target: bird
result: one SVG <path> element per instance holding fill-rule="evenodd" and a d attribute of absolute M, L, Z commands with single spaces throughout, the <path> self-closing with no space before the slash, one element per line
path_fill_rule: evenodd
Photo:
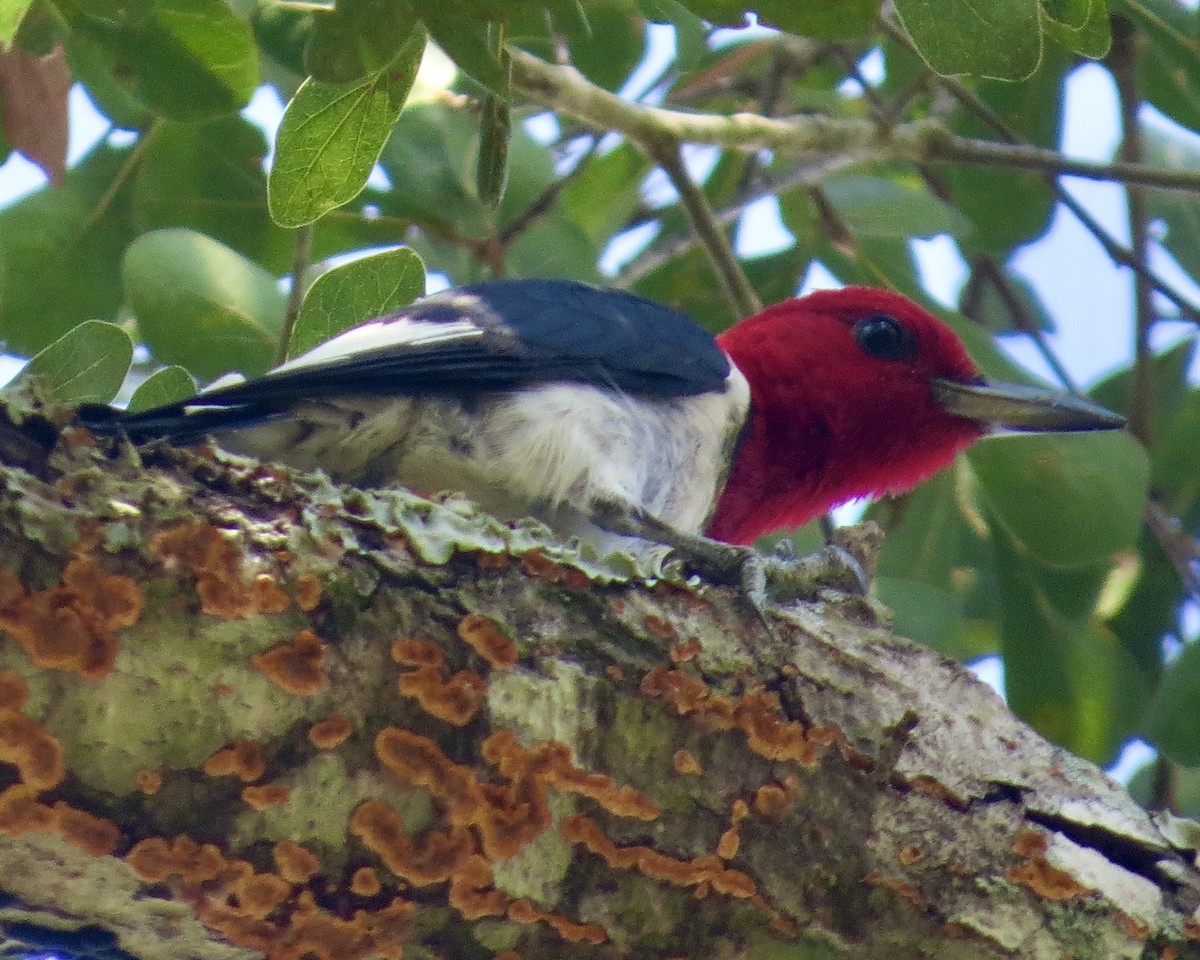
<path fill-rule="evenodd" d="M 1000 431 L 1083 431 L 1121 428 L 1125 419 L 1085 399 L 1045 389 L 988 381 L 949 326 L 908 298 L 892 291 L 855 286 L 819 291 L 778 303 L 714 336 L 682 311 L 630 293 L 568 280 L 501 279 L 448 289 L 348 330 L 254 379 L 217 385 L 186 399 L 135 413 L 95 404 L 81 410 L 82 423 L 97 433 L 186 444 L 211 438 L 228 451 L 324 472 L 337 481 L 364 487 L 404 486 L 421 492 L 459 491 L 506 520 L 534 514 L 559 533 L 621 546 L 632 541 L 687 549 L 700 558 L 745 557 L 717 546 L 741 547 L 766 534 L 794 529 L 846 500 L 906 492 L 981 438 Z"/>

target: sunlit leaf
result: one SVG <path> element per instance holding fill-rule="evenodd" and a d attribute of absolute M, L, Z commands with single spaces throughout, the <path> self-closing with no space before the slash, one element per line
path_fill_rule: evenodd
<path fill-rule="evenodd" d="M 166 229 L 145 234 L 131 245 L 125 257 L 122 271 L 127 295 L 138 321 L 139 331 L 158 361 L 179 364 L 202 378 L 211 378 L 233 369 L 252 375 L 264 373 L 275 359 L 286 300 L 275 277 L 227 247 L 199 233 L 181 229 Z"/>
<path fill-rule="evenodd" d="M 46 395 L 59 401 L 77 403 L 111 401 L 121 387 L 132 360 L 133 344 L 128 334 L 115 324 L 88 319 L 36 354 L 22 370 L 18 381 L 37 377 L 44 382 Z"/>
<path fill-rule="evenodd" d="M 289 349 L 289 356 L 298 355 L 341 332 L 366 320 L 392 312 L 410 303 L 425 292 L 425 270 L 420 258 L 410 249 L 398 248 L 358 259 L 331 269 L 318 277 L 307 291 L 295 324 Z"/>
<path fill-rule="evenodd" d="M 185 399 L 195 393 L 197 388 L 196 382 L 185 368 L 175 365 L 171 365 L 158 370 L 145 379 L 132 394 L 127 408 L 130 412 L 144 410 Z"/>
<path fill-rule="evenodd" d="M 967 456 L 979 482 L 979 490 L 992 512 L 1021 548 L 1045 564 L 1065 568 L 1103 562 L 1134 544 L 1143 515 L 1150 469 L 1144 449 L 1126 432 L 1107 432 L 1069 435 L 1048 434 L 992 439 L 975 445 Z"/>
<path fill-rule="evenodd" d="M 309 80 L 302 85 L 285 111 L 277 137 L 276 158 L 267 182 L 270 213 L 279 225 L 294 227 L 307 224 L 359 195 L 390 134 L 414 80 L 424 47 L 424 34 L 416 32 L 387 69 L 360 82 L 342 85 L 328 85 Z"/>

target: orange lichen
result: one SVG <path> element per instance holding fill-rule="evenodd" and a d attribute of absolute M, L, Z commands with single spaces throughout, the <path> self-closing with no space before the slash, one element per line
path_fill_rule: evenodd
<path fill-rule="evenodd" d="M 688 860 L 674 858 L 647 846 L 619 846 L 606 836 L 595 821 L 581 814 L 574 814 L 565 818 L 560 825 L 560 832 L 569 842 L 581 845 L 616 869 L 635 869 L 649 877 L 677 886 L 694 888 L 707 883 L 713 891 L 738 898 L 753 898 L 757 892 L 754 881 L 744 873 L 726 868 L 720 858 L 713 856 L 703 856 Z"/>
<path fill-rule="evenodd" d="M 62 801 L 58 801 L 50 809 L 50 822 L 48 827 L 41 828 L 56 832 L 69 842 L 93 856 L 106 856 L 112 853 L 120 843 L 121 835 L 117 825 L 111 821 L 73 807 Z"/>
<path fill-rule="evenodd" d="M 256 786 L 249 786 L 243 789 L 241 794 L 243 801 L 257 810 L 262 811 L 272 807 L 285 805 L 290 799 L 290 790 L 285 786 L 277 784 Z"/>
<path fill-rule="evenodd" d="M 257 873 L 247 862 L 226 859 L 214 846 L 200 846 L 184 836 L 172 840 L 152 838 L 138 842 L 125 859 L 139 878 L 155 884 L 176 876 L 175 895 L 191 905 L 200 921 L 232 943 L 264 954 L 271 960 L 300 960 L 310 955 L 322 960 L 357 960 L 379 956 L 392 960 L 400 960 L 402 945 L 408 935 L 414 905 L 397 898 L 378 910 L 358 910 L 347 920 L 317 906 L 310 891 L 304 890 L 293 898 L 292 882 L 275 874 Z"/>
<path fill-rule="evenodd" d="M 409 637 L 395 640 L 391 645 L 390 654 L 393 661 L 400 665 L 418 667 L 431 667 L 440 668 L 444 665 L 445 657 L 443 650 L 436 645 L 416 638 Z"/>
<path fill-rule="evenodd" d="M 676 636 L 676 629 L 670 622 L 665 619 L 654 614 L 646 614 L 643 619 L 644 626 L 648 633 L 657 638 L 663 640 L 673 640 Z"/>
<path fill-rule="evenodd" d="M 494 877 L 491 867 L 485 858 L 475 854 L 464 861 L 451 879 L 448 894 L 448 903 L 467 920 L 473 920 L 488 916 L 503 916 L 509 899 L 501 892 L 492 888 Z"/>
<path fill-rule="evenodd" d="M 593 924 L 580 924 L 562 916 L 544 911 L 527 900 L 517 900 L 509 905 L 507 912 L 508 917 L 516 922 L 528 924 L 540 921 L 546 923 L 567 942 L 584 942 L 594 945 L 604 943 L 607 939 L 607 935 L 603 928 Z"/>
<path fill-rule="evenodd" d="M 13 784 L 0 793 L 0 833 L 19 836 L 29 831 L 56 832 L 68 842 L 97 857 L 110 855 L 121 841 L 121 834 L 115 823 L 71 806 L 62 800 L 51 806 L 39 802 L 37 789 L 27 784 Z"/>
<path fill-rule="evenodd" d="M 19 711 L 28 699 L 30 691 L 24 680 L 15 673 L 0 671 L 0 711 L 6 710 Z"/>
<path fill-rule="evenodd" d="M 325 689 L 328 682 L 324 669 L 327 646 L 310 630 L 299 630 L 292 641 L 279 644 L 266 652 L 251 657 L 252 664 L 270 680 L 286 692 L 300 696 L 312 696 Z"/>
<path fill-rule="evenodd" d="M 785 789 L 775 784 L 764 784 L 758 788 L 755 794 L 755 808 L 760 814 L 769 819 L 780 819 L 786 812 L 789 805 L 789 797 Z"/>
<path fill-rule="evenodd" d="M 910 883 L 905 880 L 889 877 L 878 872 L 873 872 L 864 877 L 864 882 L 870 885 L 886 888 L 902 899 L 920 908 L 924 909 L 928 904 L 924 896 Z"/>
<path fill-rule="evenodd" d="M 783 718 L 778 696 L 764 691 L 756 691 L 736 699 L 730 698 L 711 690 L 704 681 L 678 670 L 655 668 L 644 677 L 639 689 L 646 695 L 667 700 L 680 715 L 694 715 L 713 730 L 739 729 L 745 734 L 750 749 L 771 760 L 789 760 L 803 766 L 811 766 L 817 763 L 823 743 L 810 739 L 803 724 Z"/>
<path fill-rule="evenodd" d="M 137 774 L 136 778 L 139 789 L 146 795 L 155 795 L 161 788 L 163 781 L 162 775 L 156 771 L 144 770 L 140 770 Z"/>
<path fill-rule="evenodd" d="M 330 750 L 340 746 L 350 735 L 353 731 L 353 727 L 350 721 L 341 714 L 334 714 L 324 720 L 314 723 L 308 731 L 308 737 L 311 743 L 319 749 Z"/>
<path fill-rule="evenodd" d="M 315 575 L 306 573 L 297 577 L 295 581 L 296 599 L 298 608 L 304 612 L 310 612 L 318 606 L 322 598 L 323 590 L 321 582 Z"/>
<path fill-rule="evenodd" d="M 423 709 L 432 716 L 456 726 L 464 726 L 472 720 L 486 699 L 487 684 L 484 678 L 469 670 L 460 671 L 447 680 L 437 667 L 428 666 L 400 675 L 397 688 L 401 694 L 415 698 Z"/>
<path fill-rule="evenodd" d="M 682 641 L 671 646 L 669 653 L 669 657 L 673 663 L 680 664 L 691 661 L 704 649 L 698 640 L 694 640 Z"/>
<path fill-rule="evenodd" d="M 904 784 L 913 791 L 932 798 L 955 810 L 966 810 L 966 801 L 932 776 L 921 774 L 906 780 Z"/>
<path fill-rule="evenodd" d="M 59 785 L 65 773 L 62 743 L 28 717 L 12 709 L 0 709 L 0 763 L 7 763 L 15 765 L 22 782 L 37 790 L 47 790 Z"/>
<path fill-rule="evenodd" d="M 410 837 L 399 814 L 380 801 L 368 800 L 356 809 L 350 818 L 350 832 L 379 856 L 391 872 L 415 886 L 424 886 L 450 880 L 468 858 L 476 852 L 475 841 L 469 830 L 456 826 L 447 831 L 429 830 L 417 838 Z"/>
<path fill-rule="evenodd" d="M 305 883 L 320 870 L 320 861 L 311 851 L 292 840 L 284 840 L 275 844 L 272 850 L 272 855 L 280 875 L 290 883 L 297 884 Z"/>
<path fill-rule="evenodd" d="M 920 848 L 912 844 L 903 847 L 899 850 L 897 858 L 901 865 L 906 866 L 913 866 L 920 862 L 925 856 Z"/>
<path fill-rule="evenodd" d="M 210 776 L 235 775 L 248 784 L 257 780 L 266 772 L 266 759 L 262 749 L 258 744 L 247 740 L 239 740 L 219 750 L 207 759 L 203 767 L 204 773 Z"/>
<path fill-rule="evenodd" d="M 234 882 L 233 890 L 240 913 L 252 919 L 261 921 L 292 895 L 292 885 L 281 877 L 271 874 L 256 874 L 252 873 Z"/>
<path fill-rule="evenodd" d="M 46 831 L 52 828 L 54 819 L 51 809 L 38 801 L 38 794 L 37 790 L 25 784 L 15 784 L 0 792 L 0 833 L 6 833 L 12 836 L 19 836 L 28 831 Z"/>
<path fill-rule="evenodd" d="M 161 882 L 176 874 L 188 882 L 200 883 L 212 880 L 216 877 L 224 862 L 224 858 L 216 847 L 210 844 L 201 845 L 184 834 L 172 840 L 162 837 L 147 838 L 135 844 L 125 856 L 125 861 L 140 879 L 154 883 Z"/>
<path fill-rule="evenodd" d="M 203 520 L 192 520 L 156 534 L 151 542 L 150 553 L 169 568 L 180 566 L 194 575 L 202 612 L 233 619 L 250 617 L 258 612 L 256 593 L 243 583 L 241 571 L 242 557 L 238 547 L 215 527 Z"/>
<path fill-rule="evenodd" d="M 497 766 L 502 774 L 516 781 L 529 777 L 535 777 L 558 789 L 589 797 L 615 815 L 647 820 L 656 819 L 660 813 L 658 806 L 644 794 L 629 785 L 618 786 L 611 777 L 586 771 L 575 766 L 570 746 L 557 741 L 547 741 L 530 748 L 521 747 L 512 731 L 500 730 L 485 740 L 481 751 L 484 759 Z"/>
<path fill-rule="evenodd" d="M 528 576 L 556 584 L 560 584 L 572 590 L 585 590 L 590 582 L 586 574 L 578 569 L 561 564 L 553 560 L 540 551 L 532 550 L 521 555 L 521 567 Z"/>
<path fill-rule="evenodd" d="M 1049 900 L 1067 900 L 1087 893 L 1091 890 L 1082 884 L 1069 873 L 1050 864 L 1045 855 L 1048 848 L 1048 841 L 1045 835 L 1030 829 L 1022 829 L 1017 835 L 1012 848 L 1014 853 L 1024 858 L 1026 862 L 1010 867 L 1007 874 L 1009 879 L 1027 887 L 1039 896 Z"/>
<path fill-rule="evenodd" d="M 423 787 L 448 806 L 452 823 L 465 824 L 471 821 L 475 811 L 482 804 L 482 796 L 473 769 L 453 763 L 431 739 L 400 728 L 390 727 L 380 731 L 375 740 L 376 754 L 387 768 L 404 782 Z"/>
<path fill-rule="evenodd" d="M 8 571 L 0 570 L 0 627 L 18 642 L 35 665 L 43 668 L 75 671 L 90 679 L 102 678 L 111 670 L 116 658 L 116 632 L 137 623 L 144 605 L 144 596 L 135 582 L 129 577 L 105 574 L 91 557 L 77 556 L 68 563 L 62 574 L 62 585 L 27 594 L 18 579 Z"/>
<path fill-rule="evenodd" d="M 280 586 L 273 576 L 267 574 L 258 574 L 253 581 L 252 590 L 256 611 L 262 613 L 282 613 L 290 607 L 290 600 L 287 594 Z"/>
<path fill-rule="evenodd" d="M 509 669 L 517 663 L 519 655 L 515 646 L 491 619 L 472 613 L 463 617 L 457 625 L 457 635 L 494 668 L 502 671 Z"/>
<path fill-rule="evenodd" d="M 382 885 L 375 870 L 370 867 L 362 867 L 354 871 L 350 883 L 350 892 L 357 896 L 369 898 L 378 895 L 382 889 Z"/>
<path fill-rule="evenodd" d="M 718 842 L 717 851 L 718 856 L 726 860 L 733 858 L 740 848 L 740 838 L 739 829 L 741 822 L 749 816 L 749 807 L 745 800 L 738 798 L 734 802 L 731 810 L 730 827 L 723 833 Z"/>
<path fill-rule="evenodd" d="M 509 565 L 509 558 L 507 554 L 499 553 L 478 552 L 474 554 L 474 559 L 477 569 L 484 571 L 504 571 Z"/>
<path fill-rule="evenodd" d="M 691 752 L 685 749 L 678 749 L 673 755 L 672 759 L 675 770 L 681 774 L 698 774 L 703 771 L 699 763 Z"/>
<path fill-rule="evenodd" d="M 731 859 L 736 856 L 740 848 L 740 837 L 737 828 L 731 827 L 722 834 L 717 845 L 717 855 L 722 859 L 726 860 Z"/>

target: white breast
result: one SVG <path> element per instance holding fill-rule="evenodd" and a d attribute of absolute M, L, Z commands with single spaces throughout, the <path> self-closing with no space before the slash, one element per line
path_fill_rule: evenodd
<path fill-rule="evenodd" d="M 723 485 L 734 445 L 749 410 L 749 389 L 744 377 L 733 368 L 723 392 L 671 399 L 643 399 L 578 383 L 541 385 L 484 397 L 465 405 L 456 399 L 347 397 L 301 405 L 292 417 L 222 437 L 222 444 L 235 450 L 308 468 L 322 468 L 336 479 L 363 485 L 401 484 L 421 492 L 460 491 L 509 517 L 534 513 L 553 523 L 564 506 L 585 515 L 597 499 L 632 502 L 680 530 L 702 533 Z"/>

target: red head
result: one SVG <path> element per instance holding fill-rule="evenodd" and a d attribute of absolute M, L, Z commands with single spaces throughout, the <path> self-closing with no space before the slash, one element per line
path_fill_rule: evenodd
<path fill-rule="evenodd" d="M 987 432 L 989 425 L 949 413 L 934 393 L 934 380 L 976 382 L 980 374 L 958 338 L 946 325 L 901 295 L 871 288 L 853 287 L 786 301 L 740 323 L 717 338 L 750 385 L 752 406 L 748 426 L 708 531 L 713 538 L 745 544 L 763 533 L 800 525 L 828 508 L 853 497 L 905 491 L 952 460 L 956 454 Z"/>

